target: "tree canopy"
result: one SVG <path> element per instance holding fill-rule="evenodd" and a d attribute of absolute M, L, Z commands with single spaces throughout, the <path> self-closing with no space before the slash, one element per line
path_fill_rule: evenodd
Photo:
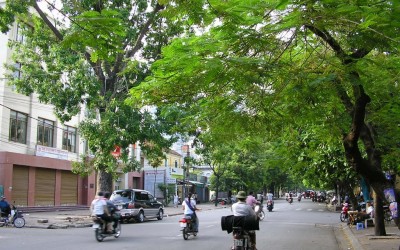
<path fill-rule="evenodd" d="M 330 0 L 316 1 L 271 1 L 245 0 L 241 1 L 207 1 L 207 8 L 217 18 L 208 31 L 199 35 L 192 34 L 173 40 L 171 44 L 164 48 L 161 59 L 152 65 L 152 73 L 143 84 L 131 90 L 131 100 L 165 106 L 178 103 L 188 110 L 195 110 L 192 116 L 192 122 L 211 131 L 215 137 L 231 141 L 240 140 L 244 134 L 256 134 L 263 137 L 273 145 L 281 145 L 276 152 L 282 158 L 287 158 L 291 168 L 320 168 L 324 174 L 349 172 L 351 178 L 350 168 L 369 183 L 380 198 L 384 199 L 383 190 L 394 186 L 384 177 L 384 170 L 398 171 L 398 164 L 392 156 L 398 155 L 397 141 L 399 129 L 396 118 L 398 113 L 398 76 L 397 72 L 399 40 L 399 3 L 395 1 L 375 1 L 371 0 L 349 1 L 334 1 Z M 377 234 L 385 234 L 381 226 L 376 226 Z M 289 150 L 294 149 L 293 153 L 283 150 L 282 146 Z M 298 158 L 286 157 L 298 153 Z"/>

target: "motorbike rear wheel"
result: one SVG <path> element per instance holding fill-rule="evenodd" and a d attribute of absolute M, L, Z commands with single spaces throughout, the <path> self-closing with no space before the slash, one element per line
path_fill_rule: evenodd
<path fill-rule="evenodd" d="M 95 231 L 95 237 L 98 242 L 102 242 L 104 238 L 102 235 L 102 229 L 100 228 L 96 228 Z"/>
<path fill-rule="evenodd" d="M 118 220 L 117 227 L 115 228 L 115 232 L 114 237 L 117 238 L 121 235 L 121 224 Z"/>
<path fill-rule="evenodd" d="M 13 223 L 16 228 L 21 228 L 25 226 L 25 219 L 21 217 L 16 217 L 18 218 L 15 218 Z"/>
<path fill-rule="evenodd" d="M 188 229 L 186 226 L 185 229 L 184 227 L 182 231 L 184 240 L 187 240 L 189 236 Z"/>
<path fill-rule="evenodd" d="M 260 211 L 258 215 L 259 216 L 259 220 L 261 221 L 265 218 L 265 214 L 264 211 Z"/>

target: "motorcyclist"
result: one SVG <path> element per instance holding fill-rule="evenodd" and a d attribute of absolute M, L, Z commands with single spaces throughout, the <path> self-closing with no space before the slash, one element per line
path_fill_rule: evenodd
<path fill-rule="evenodd" d="M 239 191 L 236 197 L 238 201 L 232 205 L 232 211 L 234 216 L 252 216 L 257 217 L 255 212 L 252 206 L 249 205 L 246 201 L 249 197 L 252 193 L 251 191 L 248 197 L 246 197 L 246 193 L 243 191 Z M 253 250 L 256 250 L 256 235 L 255 231 L 248 231 L 248 235 L 249 234 L 252 247 Z"/>
<path fill-rule="evenodd" d="M 6 200 L 6 197 L 5 196 L 1 196 L 0 205 L 0 216 L 3 217 L 8 217 L 11 213 L 11 208 L 9 204 Z"/>
<path fill-rule="evenodd" d="M 256 200 L 256 198 L 254 196 L 252 190 L 250 193 L 249 191 L 249 195 L 246 198 L 246 204 L 247 204 L 253 208 L 253 210 L 255 206 L 260 204 L 260 202 Z"/>
<path fill-rule="evenodd" d="M 104 195 L 105 201 L 106 199 L 107 207 L 108 209 L 111 215 L 111 216 L 110 220 L 113 221 L 113 226 L 112 230 L 110 226 L 109 225 L 107 229 L 108 231 L 113 230 L 115 231 L 116 227 L 117 227 L 118 221 L 120 218 L 119 214 L 115 212 L 119 210 L 118 209 L 113 202 L 109 200 L 111 193 L 109 192 L 105 192 Z M 110 225 L 112 224 L 110 223 L 109 223 Z"/>
<path fill-rule="evenodd" d="M 102 219 L 106 222 L 109 222 L 110 220 L 110 213 L 109 213 L 106 201 L 104 197 L 104 193 L 103 191 L 99 191 L 96 198 L 92 201 L 90 209 L 92 216 L 95 216 Z M 107 233 L 112 233 L 112 231 L 108 230 L 107 229 Z"/>
<path fill-rule="evenodd" d="M 190 216 L 193 223 L 193 230 L 194 232 L 198 232 L 199 226 L 199 220 L 195 211 L 200 209 L 196 207 L 196 202 L 194 198 L 192 197 L 192 193 L 188 193 L 187 197 L 182 203 L 182 210 L 184 210 L 184 213 L 185 217 L 188 216 Z"/>

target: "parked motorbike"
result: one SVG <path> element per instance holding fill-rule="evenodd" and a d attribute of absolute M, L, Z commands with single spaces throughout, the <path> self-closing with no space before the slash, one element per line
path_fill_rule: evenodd
<path fill-rule="evenodd" d="M 94 224 L 93 224 L 92 228 L 95 230 L 95 237 L 98 242 L 102 242 L 104 238 L 108 237 L 112 237 L 117 238 L 120 236 L 121 232 L 121 225 L 120 220 L 118 220 L 116 228 L 113 231 L 113 233 L 107 233 L 107 223 L 114 223 L 112 222 L 106 222 L 102 219 L 98 217 L 94 216 L 93 219 Z"/>
<path fill-rule="evenodd" d="M 272 200 L 268 200 L 267 203 L 267 208 L 270 213 L 273 209 L 273 207 L 274 205 Z"/>
<path fill-rule="evenodd" d="M 265 218 L 265 214 L 263 210 L 263 206 L 261 203 L 260 205 L 256 205 L 254 209 L 260 221 L 261 221 Z"/>
<path fill-rule="evenodd" d="M 384 207 L 383 205 L 384 214 L 384 218 L 386 222 L 390 222 L 393 219 L 392 214 L 390 210 L 389 206 L 385 205 Z"/>
<path fill-rule="evenodd" d="M 194 225 L 194 221 L 192 220 L 191 216 L 186 216 L 179 220 L 179 221 L 184 240 L 186 240 L 188 239 L 190 235 L 197 236 L 197 232 L 193 230 Z"/>
<path fill-rule="evenodd" d="M 345 220 L 349 220 L 348 219 L 349 204 L 348 203 L 344 203 L 342 207 L 342 210 L 340 215 L 340 219 L 343 223 Z"/>
<path fill-rule="evenodd" d="M 21 228 L 25 226 L 25 220 L 21 211 L 19 211 L 15 205 L 11 205 L 11 214 L 8 216 L 3 216 L 3 213 L 0 219 L 0 227 L 13 225 L 14 226 L 17 228 Z"/>

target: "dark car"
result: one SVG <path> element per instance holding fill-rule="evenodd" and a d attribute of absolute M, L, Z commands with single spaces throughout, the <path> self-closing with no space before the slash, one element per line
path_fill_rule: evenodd
<path fill-rule="evenodd" d="M 146 219 L 155 219 L 162 220 L 164 215 L 164 208 L 161 202 L 157 201 L 157 199 L 149 192 L 145 190 L 137 189 L 124 189 L 122 190 L 117 190 L 112 193 L 110 199 L 117 207 L 120 211 L 121 216 L 123 221 L 128 221 L 132 219 L 138 222 L 142 222 Z"/>

